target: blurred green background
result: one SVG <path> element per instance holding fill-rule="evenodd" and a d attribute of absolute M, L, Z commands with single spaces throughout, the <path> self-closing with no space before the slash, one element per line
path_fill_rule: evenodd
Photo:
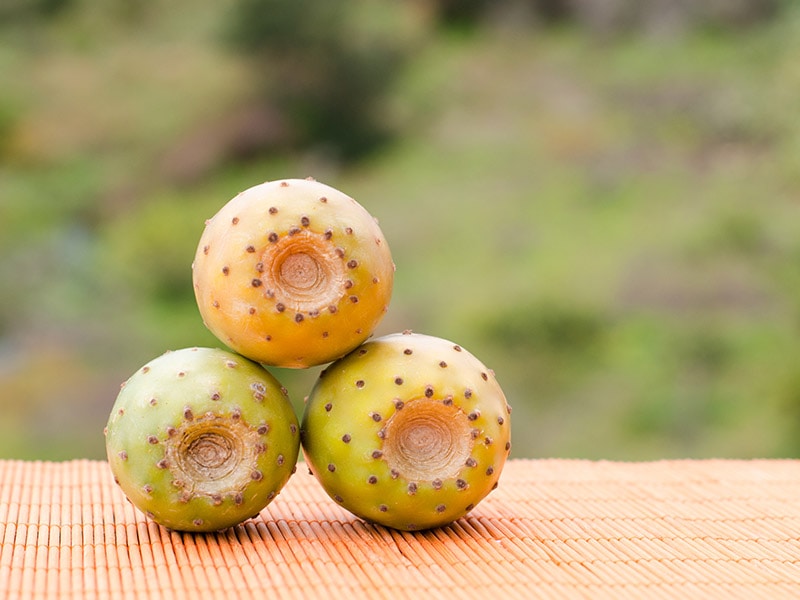
<path fill-rule="evenodd" d="M 458 341 L 494 369 L 514 409 L 512 457 L 573 457 L 636 460 L 679 457 L 787 457 L 800 455 L 800 2 L 773 0 L 406 0 L 147 0 L 4 0 L 0 13 L 0 458 L 104 457 L 103 427 L 122 380 L 166 349 L 219 344 L 202 326 L 192 293 L 190 265 L 204 222 L 237 192 L 268 179 L 313 176 L 350 194 L 379 219 L 398 267 L 392 305 L 377 334 L 410 329 Z M 299 410 L 320 369 L 276 371 Z"/>

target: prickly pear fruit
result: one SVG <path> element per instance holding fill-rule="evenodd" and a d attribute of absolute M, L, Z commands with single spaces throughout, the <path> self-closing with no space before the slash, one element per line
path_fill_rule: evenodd
<path fill-rule="evenodd" d="M 231 352 L 208 348 L 188 348 L 164 354 L 143 366 L 124 383 L 114 405 L 105 431 L 108 460 L 115 479 L 131 502 L 157 522 L 171 529 L 185 531 L 210 531 L 224 529 L 255 515 L 277 495 L 294 470 L 299 451 L 298 422 L 286 393 L 277 380 L 261 366 Z"/>
<path fill-rule="evenodd" d="M 373 339 L 327 367 L 321 374 L 307 400 L 301 427 L 302 450 L 312 473 L 336 502 L 359 517 L 396 529 L 413 530 L 441 526 L 467 514 L 496 486 L 510 449 L 510 408 L 493 372 L 462 347 L 444 339 L 407 332 Z"/>
<path fill-rule="evenodd" d="M 230 201 L 208 222 L 199 242 L 193 265 L 194 291 L 206 327 L 231 349 L 262 364 L 294 368 L 303 368 L 329 362 L 344 355 L 369 337 L 387 310 L 393 285 L 394 267 L 388 245 L 375 219 L 357 202 L 340 191 L 314 180 L 290 179 L 259 184 L 241 193 Z"/>

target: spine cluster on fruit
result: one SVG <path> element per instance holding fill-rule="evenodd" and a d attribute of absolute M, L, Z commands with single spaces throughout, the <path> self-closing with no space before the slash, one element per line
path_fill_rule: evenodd
<path fill-rule="evenodd" d="M 468 513 L 496 486 L 510 450 L 510 408 L 493 372 L 460 345 L 436 337 L 406 332 L 370 339 L 389 306 L 395 268 L 388 245 L 376 220 L 355 199 L 310 178 L 266 182 L 239 193 L 206 222 L 192 265 L 194 293 L 205 326 L 229 349 L 189 348 L 164 354 L 142 367 L 123 384 L 105 428 L 108 461 L 116 482 L 133 504 L 163 526 L 182 531 L 213 531 L 233 526 L 256 514 L 276 497 L 294 472 L 301 449 L 311 472 L 334 501 L 361 518 L 396 529 L 415 530 L 444 525 Z M 271 367 L 306 368 L 327 364 L 306 400 L 301 423 L 296 417 L 286 390 L 267 368 Z"/>

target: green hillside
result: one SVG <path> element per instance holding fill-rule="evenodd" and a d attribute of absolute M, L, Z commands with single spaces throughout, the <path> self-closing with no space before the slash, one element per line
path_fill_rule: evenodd
<path fill-rule="evenodd" d="M 239 191 L 268 179 L 313 176 L 350 194 L 379 219 L 397 265 L 394 298 L 378 334 L 409 329 L 457 340 L 495 370 L 513 408 L 513 457 L 554 456 L 635 460 L 674 457 L 796 456 L 800 451 L 800 212 L 800 11 L 790 4 L 774 17 L 747 24 L 691 24 L 665 33 L 642 28 L 600 33 L 578 20 L 489 16 L 459 25 L 430 9 L 434 2 L 384 3 L 350 1 L 339 30 L 245 39 L 237 11 L 259 2 L 110 2 L 101 10 L 86 2 L 63 0 L 0 14 L 0 437 L 0 458 L 103 457 L 102 429 L 121 382 L 146 361 L 170 348 L 219 344 L 203 327 L 192 296 L 190 263 L 205 220 Z M 276 370 L 299 411 L 318 371 Z M 330 56 L 345 38 L 348 54 L 336 64 Z"/>

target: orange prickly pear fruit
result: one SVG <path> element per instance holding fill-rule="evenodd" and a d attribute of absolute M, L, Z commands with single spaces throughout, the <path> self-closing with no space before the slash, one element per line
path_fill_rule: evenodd
<path fill-rule="evenodd" d="M 388 245 L 378 224 L 365 208 L 344 193 L 312 179 L 288 179 L 263 183 L 247 189 L 228 202 L 208 221 L 199 242 L 193 265 L 193 280 L 196 300 L 205 324 L 223 343 L 240 354 L 265 365 L 295 368 L 304 368 L 333 361 L 363 343 L 373 332 L 387 310 L 392 291 L 394 266 Z"/>

